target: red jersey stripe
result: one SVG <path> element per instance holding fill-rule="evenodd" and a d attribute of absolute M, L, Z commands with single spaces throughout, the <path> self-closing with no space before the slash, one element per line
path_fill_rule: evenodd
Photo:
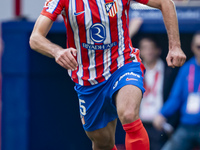
<path fill-rule="evenodd" d="M 85 21 L 85 17 L 84 13 L 81 12 L 84 12 L 84 4 L 82 0 L 76 0 L 76 12 L 74 13 L 81 13 L 80 15 L 76 15 L 76 18 L 79 30 L 80 42 L 81 43 L 86 43 L 86 32 Z M 83 71 L 83 76 L 82 78 L 84 82 L 84 85 L 90 85 L 89 81 L 88 83 L 89 75 L 89 71 L 88 69 L 89 65 L 88 50 L 82 47 L 82 45 L 80 45 L 81 47 L 82 64 L 84 66 Z"/>
<path fill-rule="evenodd" d="M 95 56 L 96 66 L 96 76 L 98 77 L 97 80 L 99 82 L 101 82 L 105 80 L 103 76 L 102 75 L 104 70 L 104 66 L 102 65 L 103 59 L 103 51 L 101 50 L 96 50 L 95 52 L 96 58 Z M 96 0 L 95 1 L 91 1 L 89 0 L 89 7 L 92 8 L 92 12 L 91 10 L 92 16 L 92 20 L 93 24 L 97 23 L 101 23 L 101 21 L 99 9 L 97 5 L 97 4 Z M 99 45 L 103 43 L 98 43 L 97 42 L 97 46 L 99 44 Z"/>

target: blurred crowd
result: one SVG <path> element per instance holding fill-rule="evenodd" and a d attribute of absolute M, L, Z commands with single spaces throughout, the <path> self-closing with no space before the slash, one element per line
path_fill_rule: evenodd
<path fill-rule="evenodd" d="M 144 86 L 146 90 L 143 96 L 140 111 L 140 117 L 146 129 L 149 136 L 150 142 L 150 150 L 200 150 L 200 31 L 194 34 L 191 45 L 191 49 L 194 55 L 194 56 L 186 62 L 184 66 L 179 69 L 178 75 L 176 75 L 176 70 L 168 67 L 165 63 L 160 57 L 162 50 L 158 43 L 156 39 L 150 36 L 142 37 L 139 42 L 139 48 L 141 53 L 141 57 L 146 68 L 146 71 L 144 79 Z M 136 18 L 132 20 L 131 19 L 129 31 L 132 38 L 137 32 L 142 24 L 142 18 Z"/>
<path fill-rule="evenodd" d="M 200 5 L 200 1 L 198 0 L 172 0 L 175 2 L 176 6 L 187 6 L 185 7 L 190 6 L 199 6 Z"/>

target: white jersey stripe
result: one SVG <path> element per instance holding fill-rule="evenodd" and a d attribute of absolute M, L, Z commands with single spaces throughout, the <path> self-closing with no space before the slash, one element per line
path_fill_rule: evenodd
<path fill-rule="evenodd" d="M 92 85 L 99 83 L 94 79 L 97 77 L 95 67 L 96 66 L 95 59 L 95 50 L 89 50 L 88 48 L 88 52 L 89 62 L 90 60 L 89 69 L 88 67 L 89 71 L 90 79 L 88 80 L 91 84 Z M 85 16 L 85 25 L 86 29 L 90 28 L 92 25 L 92 16 L 91 11 L 90 9 L 88 0 L 83 0 L 84 4 L 85 14 L 86 18 Z M 90 38 L 90 34 L 89 30 L 86 30 L 86 39 L 87 43 L 91 44 L 95 44 L 94 43 Z"/>
<path fill-rule="evenodd" d="M 82 81 L 83 74 L 82 61 L 81 57 L 82 59 L 81 52 L 80 41 L 78 25 L 76 19 L 76 15 L 75 17 L 74 12 L 76 12 L 76 0 L 70 0 L 69 5 L 69 18 L 73 32 L 74 32 L 74 38 L 75 44 L 77 51 L 77 59 L 78 57 L 77 61 L 79 65 L 77 74 L 78 76 L 78 80 L 79 84 L 83 85 L 83 79 Z"/>
<path fill-rule="evenodd" d="M 103 25 L 105 26 L 106 30 L 106 38 L 104 42 L 104 44 L 108 44 L 111 43 L 110 31 L 109 16 L 107 15 L 106 14 L 105 8 L 102 6 L 105 6 L 105 2 L 101 1 L 97 1 L 97 3 L 99 10 L 101 20 Z M 103 75 L 105 78 L 106 81 L 111 75 L 110 71 L 111 59 L 111 49 L 107 49 L 105 50 L 104 51 L 103 58 L 104 68 Z"/>
<path fill-rule="evenodd" d="M 118 28 L 118 36 L 119 40 L 118 47 L 119 47 L 118 49 L 119 57 L 117 59 L 118 64 L 118 68 L 119 68 L 124 65 L 124 59 L 125 61 L 124 57 L 123 52 L 125 48 L 124 41 L 124 36 L 123 23 L 121 19 L 123 10 L 123 4 L 121 0 L 116 1 L 119 3 L 117 3 L 118 5 L 118 11 L 117 15 L 118 21 L 117 20 L 118 26 L 117 24 Z"/>

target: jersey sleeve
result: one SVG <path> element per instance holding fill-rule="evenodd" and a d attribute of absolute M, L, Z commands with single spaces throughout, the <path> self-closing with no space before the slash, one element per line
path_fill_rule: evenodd
<path fill-rule="evenodd" d="M 133 0 L 139 3 L 146 4 L 147 4 L 149 0 Z"/>
<path fill-rule="evenodd" d="M 64 5 L 62 4 L 62 0 L 46 0 L 45 4 L 41 13 L 43 15 L 49 18 L 53 21 L 55 21 L 58 15 L 62 13 L 61 12 L 63 9 Z"/>

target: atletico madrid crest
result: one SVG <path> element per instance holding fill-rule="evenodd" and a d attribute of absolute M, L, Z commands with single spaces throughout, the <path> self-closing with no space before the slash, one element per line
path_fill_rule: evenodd
<path fill-rule="evenodd" d="M 107 15 L 111 16 L 109 17 L 114 17 L 118 11 L 117 7 L 117 3 L 114 1 L 112 2 L 106 3 L 105 6 L 106 11 Z"/>

